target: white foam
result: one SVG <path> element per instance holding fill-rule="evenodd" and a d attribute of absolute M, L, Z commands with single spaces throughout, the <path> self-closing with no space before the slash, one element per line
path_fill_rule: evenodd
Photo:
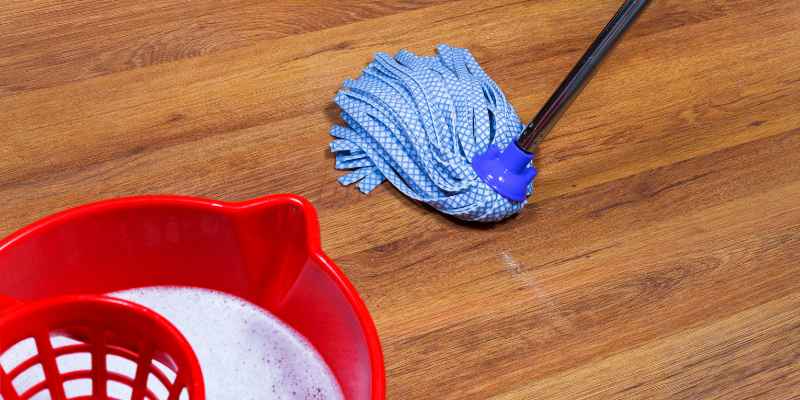
<path fill-rule="evenodd" d="M 109 295 L 143 305 L 161 314 L 180 330 L 192 346 L 200 362 L 206 389 L 206 398 L 224 400 L 305 399 L 344 399 L 343 395 L 332 373 L 321 357 L 306 339 L 276 317 L 261 308 L 234 296 L 205 289 L 178 287 L 151 287 L 113 293 Z"/>

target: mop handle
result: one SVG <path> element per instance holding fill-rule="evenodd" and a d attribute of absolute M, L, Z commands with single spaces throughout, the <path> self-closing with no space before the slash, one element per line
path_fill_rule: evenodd
<path fill-rule="evenodd" d="M 590 78 L 591 74 L 628 27 L 632 24 L 639 13 L 647 4 L 649 0 L 627 0 L 620 8 L 574 67 L 531 122 L 524 129 L 517 142 L 519 148 L 532 154 L 537 145 L 547 134 L 575 96 Z"/>

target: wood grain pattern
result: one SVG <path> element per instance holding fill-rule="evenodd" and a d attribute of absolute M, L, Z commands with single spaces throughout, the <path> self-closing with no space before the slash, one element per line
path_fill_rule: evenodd
<path fill-rule="evenodd" d="M 308 197 L 319 209 L 324 247 L 358 287 L 372 313 L 384 342 L 391 399 L 753 399 L 800 399 L 800 63 L 800 8 L 791 2 L 744 0 L 659 0 L 652 3 L 542 146 L 534 201 L 515 219 L 488 227 L 459 223 L 411 202 L 385 184 L 368 197 L 337 184 L 327 129 L 338 120 L 332 98 L 343 79 L 355 76 L 376 51 L 394 52 L 401 48 L 429 54 L 439 42 L 470 48 L 526 120 L 531 117 L 619 5 L 619 1 L 495 0 L 372 2 L 269 2 L 250 0 L 139 1 L 13 0 L 0 4 L 0 194 L 6 203 L 0 214 L 2 236 L 56 210 L 102 198 L 147 193 L 174 193 L 238 200 L 276 192 L 294 192 Z"/>

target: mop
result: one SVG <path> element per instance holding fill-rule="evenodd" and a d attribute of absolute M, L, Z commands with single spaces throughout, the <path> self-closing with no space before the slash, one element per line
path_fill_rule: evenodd
<path fill-rule="evenodd" d="M 515 110 L 496 83 L 488 76 L 468 50 L 439 44 L 436 56 L 422 57 L 401 49 L 394 57 L 380 52 L 356 80 L 346 80 L 335 98 L 346 126 L 334 125 L 330 132 L 334 139 L 329 146 L 335 155 L 337 169 L 351 171 L 338 179 L 342 185 L 355 184 L 362 193 L 369 193 L 386 179 L 400 192 L 441 212 L 468 221 L 491 222 L 502 220 L 520 212 L 533 192 L 533 182 L 537 172 L 532 162 L 535 150 L 608 52 L 647 4 L 648 0 L 627 0 L 603 30 L 532 121 L 524 127 Z"/>

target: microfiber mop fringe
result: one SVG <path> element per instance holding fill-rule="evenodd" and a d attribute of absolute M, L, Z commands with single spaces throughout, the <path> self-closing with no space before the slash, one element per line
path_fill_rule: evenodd
<path fill-rule="evenodd" d="M 338 180 L 343 185 L 357 184 L 360 191 L 367 194 L 386 179 L 406 196 L 430 205 L 443 212 L 465 220 L 497 221 L 516 213 L 524 206 L 524 202 L 511 201 L 497 194 L 476 175 L 470 163 L 473 157 L 484 152 L 491 143 L 503 149 L 516 138 L 522 128 L 518 115 L 495 82 L 491 80 L 468 50 L 439 45 L 435 57 L 419 57 L 404 49 L 394 57 L 379 52 L 358 79 L 346 81 L 335 98 L 346 126 L 334 126 L 330 132 L 334 139 L 330 146 L 336 157 L 336 169 L 351 171 Z"/>

